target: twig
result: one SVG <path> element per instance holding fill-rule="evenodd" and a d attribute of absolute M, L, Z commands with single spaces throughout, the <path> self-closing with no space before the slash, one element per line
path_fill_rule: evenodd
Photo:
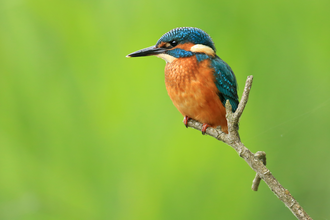
<path fill-rule="evenodd" d="M 254 156 L 258 159 L 263 162 L 264 165 L 266 165 L 266 153 L 262 151 L 259 151 L 255 153 Z M 261 180 L 260 176 L 257 173 L 253 181 L 253 183 L 251 189 L 255 191 L 257 191 Z"/>
<path fill-rule="evenodd" d="M 240 139 L 238 131 L 238 126 L 239 120 L 242 114 L 247 103 L 253 79 L 253 76 L 248 76 L 243 93 L 242 98 L 240 102 L 236 111 L 232 114 L 232 107 L 227 99 L 226 106 L 226 115 L 228 126 L 228 134 L 226 134 L 219 129 L 215 129 L 210 127 L 206 130 L 206 134 L 207 134 L 229 145 L 234 148 L 239 155 L 241 157 L 246 161 L 251 168 L 255 171 L 257 176 L 263 180 L 280 200 L 285 204 L 296 217 L 301 220 L 312 220 L 312 218 L 310 217 L 293 197 L 288 190 L 283 187 L 266 167 L 260 158 L 256 155 L 252 153 L 249 149 L 244 146 Z M 188 122 L 188 127 L 191 127 L 201 131 L 202 127 L 202 124 L 196 120 L 190 119 Z"/>

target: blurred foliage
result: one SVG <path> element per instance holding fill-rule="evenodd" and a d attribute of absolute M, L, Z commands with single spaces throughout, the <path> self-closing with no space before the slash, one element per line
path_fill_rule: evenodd
<path fill-rule="evenodd" d="M 268 167 L 279 181 L 287 188 L 314 219 L 330 219 L 329 123 L 330 93 L 330 27 L 329 0 L 306 1 L 263 1 L 259 0 L 207 1 L 160 1 L 52 0 L 48 1 L 26 0 L 1 0 L 0 8 L 0 220 L 71 219 L 151 220 L 250 219 L 294 219 L 293 215 L 273 194 L 263 182 L 257 194 L 250 189 L 255 174 L 241 158 L 228 146 L 191 129 L 184 129 L 182 117 L 172 104 L 165 90 L 163 72 L 165 61 L 154 57 L 127 59 L 126 54 L 153 45 L 161 35 L 175 27 L 192 26 L 201 28 L 211 35 L 217 47 L 218 55 L 232 67 L 238 79 L 240 96 L 247 75 L 254 75 L 255 79 L 248 104 L 240 123 L 241 140 L 254 152 L 262 150 L 267 152 Z"/>

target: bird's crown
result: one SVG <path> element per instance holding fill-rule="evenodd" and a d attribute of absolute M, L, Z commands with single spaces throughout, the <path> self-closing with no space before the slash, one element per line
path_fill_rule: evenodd
<path fill-rule="evenodd" d="M 207 46 L 211 48 L 215 52 L 216 50 L 213 42 L 211 38 L 207 33 L 202 30 L 198 28 L 190 27 L 179 27 L 181 28 L 176 28 L 164 34 L 158 41 L 155 47 L 159 47 L 162 43 L 168 43 L 172 46 L 174 47 L 179 44 L 192 43 L 197 45 L 198 44 Z"/>

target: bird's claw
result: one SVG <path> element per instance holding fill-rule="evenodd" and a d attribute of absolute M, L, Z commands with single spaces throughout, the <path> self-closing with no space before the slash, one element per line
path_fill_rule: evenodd
<path fill-rule="evenodd" d="M 191 117 L 185 116 L 184 117 L 183 122 L 186 127 L 187 129 L 188 127 L 188 122 L 190 118 Z"/>
<path fill-rule="evenodd" d="M 207 128 L 211 126 L 208 124 L 204 123 L 202 127 L 202 135 L 205 135 L 206 131 Z"/>

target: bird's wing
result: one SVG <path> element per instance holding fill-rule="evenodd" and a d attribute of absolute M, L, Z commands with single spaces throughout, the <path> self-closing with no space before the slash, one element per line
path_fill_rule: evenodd
<path fill-rule="evenodd" d="M 219 95 L 220 99 L 224 106 L 225 106 L 226 100 L 229 100 L 232 107 L 232 111 L 235 112 L 238 106 L 239 100 L 238 102 L 237 88 L 237 84 L 235 76 L 232 70 L 228 64 L 218 57 L 211 59 L 211 65 L 213 69 L 214 67 L 215 73 L 214 71 L 215 77 L 215 82 L 218 89 L 220 91 Z"/>

